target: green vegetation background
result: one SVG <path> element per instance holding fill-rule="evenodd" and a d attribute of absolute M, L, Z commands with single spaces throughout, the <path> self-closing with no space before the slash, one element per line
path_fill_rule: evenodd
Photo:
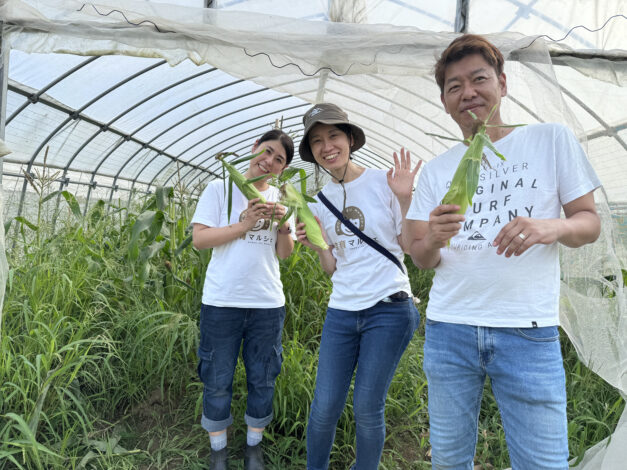
<path fill-rule="evenodd" d="M 10 269 L 3 315 L 0 364 L 0 469 L 205 469 L 209 452 L 208 436 L 200 426 L 202 387 L 196 375 L 197 326 L 205 270 L 210 254 L 191 248 L 189 221 L 193 212 L 182 192 L 167 188 L 139 201 L 132 211 L 100 201 L 84 216 L 72 194 L 56 192 L 40 198 L 36 220 L 14 219 L 6 225 Z M 305 469 L 305 429 L 314 387 L 319 341 L 331 285 L 312 252 L 299 246 L 291 257 L 280 264 L 288 303 L 283 342 L 283 368 L 275 389 L 275 419 L 266 432 L 265 444 L 269 469 Z M 420 327 L 404 355 L 391 386 L 386 408 L 387 438 L 381 469 L 430 469 L 426 381 L 421 367 L 425 316 Z M 586 449 L 612 433 L 625 404 L 614 389 L 580 363 L 566 336 L 562 339 L 567 374 L 570 451 L 573 458 L 581 456 Z M 504 468 L 509 465 L 504 435 L 495 401 L 487 386 L 482 406 L 476 461 L 480 468 Z M 228 433 L 233 467 L 243 468 L 242 448 L 245 441 L 245 373 L 240 363 L 236 371 L 232 411 L 236 421 Z M 339 422 L 330 468 L 347 469 L 354 459 L 354 428 L 350 396 L 344 413 Z M 417 270 L 408 259 L 413 292 L 421 299 L 420 310 L 424 314 L 433 272 Z M 264 280 L 241 278 L 252 287 Z"/>

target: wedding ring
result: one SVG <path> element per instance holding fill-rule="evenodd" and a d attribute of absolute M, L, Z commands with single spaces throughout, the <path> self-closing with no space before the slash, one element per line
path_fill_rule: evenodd
<path fill-rule="evenodd" d="M 524 241 L 526 238 L 526 237 L 522 232 L 518 234 L 519 238 Z"/>

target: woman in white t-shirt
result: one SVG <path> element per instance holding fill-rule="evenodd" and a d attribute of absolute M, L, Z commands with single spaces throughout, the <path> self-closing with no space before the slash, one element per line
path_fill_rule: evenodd
<path fill-rule="evenodd" d="M 228 218 L 228 203 L 223 180 L 215 180 L 207 185 L 198 203 L 193 219 L 193 244 L 198 249 L 214 248 L 206 274 L 200 318 L 200 337 L 198 374 L 204 385 L 202 425 L 209 433 L 211 443 L 210 470 L 228 469 L 226 429 L 233 421 L 230 411 L 233 377 L 241 344 L 243 341 L 243 358 L 247 376 L 248 392 L 245 420 L 248 426 L 247 444 L 245 454 L 245 468 L 251 470 L 263 469 L 263 457 L 260 444 L 263 430 L 272 419 L 272 403 L 275 380 L 280 371 L 282 359 L 281 336 L 285 314 L 285 299 L 282 288 L 277 257 L 286 258 L 291 254 L 294 243 L 289 222 L 278 228 L 278 222 L 285 214 L 286 208 L 276 202 L 279 198 L 279 189 L 268 184 L 267 179 L 282 172 L 293 158 L 293 141 L 286 133 L 275 129 L 264 134 L 253 144 L 252 153 L 261 153 L 251 160 L 245 176 L 249 179 L 267 175 L 254 184 L 268 202 L 262 205 L 257 198 L 248 202 L 237 187 L 233 186 L 231 214 Z"/>
<path fill-rule="evenodd" d="M 351 160 L 351 153 L 365 144 L 365 136 L 361 128 L 349 122 L 346 113 L 333 104 L 323 103 L 312 107 L 303 117 L 304 133 L 299 150 L 302 160 L 314 163 L 333 177 L 321 192 L 334 206 L 361 231 L 384 247 L 395 261 L 378 252 L 344 226 L 335 215 L 320 202 L 309 206 L 319 221 L 330 247 L 327 251 L 314 246 L 307 239 L 303 224 L 298 224 L 296 234 L 300 242 L 317 251 L 323 269 L 331 276 L 333 284 L 321 340 L 315 393 L 307 428 L 307 469 L 312 470 L 327 470 L 337 422 L 344 408 L 349 387 L 356 367 L 353 406 L 356 425 L 356 470 L 378 469 L 385 438 L 384 406 L 388 389 L 399 361 L 419 323 L 419 315 L 413 303 L 409 281 L 403 262 L 404 254 L 401 235 L 402 221 L 410 205 L 414 179 L 419 167 L 412 170 L 409 153 L 402 151 L 400 161 L 394 153 L 395 168 L 388 171 L 362 168 Z"/>

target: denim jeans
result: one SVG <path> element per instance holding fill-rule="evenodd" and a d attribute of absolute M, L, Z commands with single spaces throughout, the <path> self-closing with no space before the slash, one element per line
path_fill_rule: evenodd
<path fill-rule="evenodd" d="M 350 311 L 329 308 L 323 328 L 320 350 L 315 392 L 307 429 L 307 469 L 312 470 L 327 469 L 338 420 L 344 408 L 352 377 L 356 366 L 353 407 L 356 424 L 356 470 L 377 469 L 385 438 L 384 406 L 388 389 L 399 361 L 419 323 L 419 316 L 412 299 L 396 302 L 380 302 L 366 310 Z"/>
<path fill-rule="evenodd" d="M 201 422 L 203 428 L 210 432 L 220 431 L 227 428 L 233 420 L 230 410 L 231 406 L 233 377 L 241 345 L 243 340 L 242 356 L 246 372 L 248 394 L 245 421 L 251 427 L 264 428 L 272 419 L 272 404 L 275 380 L 280 371 L 282 362 L 282 352 L 281 337 L 285 315 L 285 307 L 265 309 L 252 309 L 208 306 L 203 304 L 201 308 L 200 321 L 200 336 L 198 374 L 204 385 L 203 394 L 203 414 Z"/>
<path fill-rule="evenodd" d="M 478 431 L 478 418 L 485 378 L 490 377 L 493 393 L 500 411 L 513 470 L 568 469 L 568 450 L 565 379 L 557 327 L 525 328 L 495 328 L 438 322 L 427 319 L 424 353 L 424 369 L 428 383 L 428 405 L 433 468 L 440 470 L 472 470 Z"/>

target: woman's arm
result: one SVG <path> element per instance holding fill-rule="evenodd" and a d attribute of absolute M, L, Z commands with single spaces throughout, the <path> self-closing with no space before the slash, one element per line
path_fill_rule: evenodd
<path fill-rule="evenodd" d="M 241 221 L 224 227 L 209 227 L 203 224 L 195 223 L 193 228 L 192 237 L 193 246 L 198 250 L 216 247 L 232 241 L 240 237 L 253 228 L 259 219 L 266 217 L 267 208 L 267 204 L 259 204 L 259 198 L 249 200 L 248 206 Z"/>
<path fill-rule="evenodd" d="M 319 247 L 314 245 L 308 240 L 305 229 L 305 224 L 301 222 L 297 224 L 296 229 L 297 240 L 304 245 L 314 250 L 318 255 L 320 260 L 321 266 L 326 273 L 331 276 L 336 271 L 336 260 L 332 252 L 333 247 L 328 243 L 328 239 L 325 232 L 320 223 L 320 220 L 316 216 L 316 220 L 320 226 L 323 237 L 329 246 L 328 250 L 324 250 Z"/>
<path fill-rule="evenodd" d="M 410 152 L 402 148 L 400 154 L 400 161 L 396 152 L 393 153 L 394 161 L 394 167 L 389 170 L 387 174 L 388 184 L 398 201 L 400 206 L 402 221 L 401 233 L 398 237 L 399 244 L 404 252 L 409 254 L 410 248 L 410 244 L 405 242 L 406 237 L 403 236 L 403 232 L 406 231 L 406 226 L 405 219 L 411 203 L 413 189 L 415 177 L 422 164 L 421 159 L 412 171 Z"/>
<path fill-rule="evenodd" d="M 290 256 L 293 250 L 294 246 L 294 241 L 291 234 L 292 232 L 289 222 L 287 222 L 281 226 L 277 231 L 276 251 L 278 258 L 285 259 Z"/>

